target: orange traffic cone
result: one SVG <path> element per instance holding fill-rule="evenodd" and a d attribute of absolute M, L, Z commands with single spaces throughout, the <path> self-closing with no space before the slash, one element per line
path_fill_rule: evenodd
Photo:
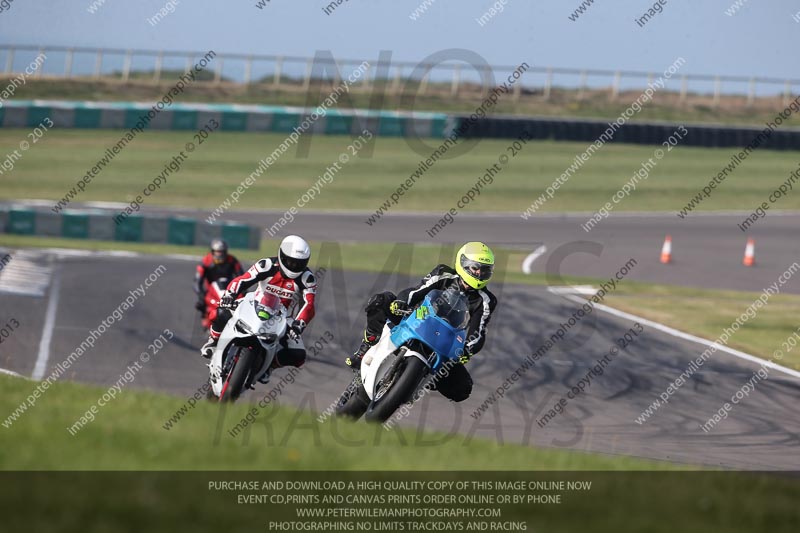
<path fill-rule="evenodd" d="M 666 235 L 662 248 L 660 260 L 661 263 L 666 264 L 671 263 L 671 256 L 672 240 L 670 235 Z"/>
<path fill-rule="evenodd" d="M 748 238 L 744 255 L 743 260 L 743 266 L 753 266 L 755 262 L 754 251 L 754 238 Z"/>

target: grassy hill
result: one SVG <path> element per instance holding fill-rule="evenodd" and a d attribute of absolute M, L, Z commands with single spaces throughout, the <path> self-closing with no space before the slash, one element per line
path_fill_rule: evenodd
<path fill-rule="evenodd" d="M 688 95 L 686 102 L 681 103 L 677 94 L 662 90 L 631 121 L 661 120 L 666 121 L 762 125 L 784 107 L 782 97 L 761 97 L 748 104 L 745 96 L 723 95 L 715 106 L 709 95 Z M 30 80 L 16 91 L 15 99 L 105 100 L 110 101 L 156 101 L 171 88 L 178 73 L 164 73 L 159 84 L 143 78 L 152 78 L 152 73 L 134 73 L 128 82 L 112 79 Z M 615 100 L 610 99 L 608 90 L 584 90 L 553 88 L 549 100 L 544 100 L 540 91 L 524 91 L 516 102 L 506 97 L 499 102 L 495 112 L 508 114 L 592 118 L 608 120 L 615 119 L 640 95 L 642 91 L 622 91 Z M 319 96 L 309 101 L 301 83 L 288 83 L 279 90 L 268 84 L 241 85 L 223 81 L 219 84 L 198 83 L 187 86 L 179 102 L 205 102 L 304 106 L 309 104 L 314 106 L 331 91 L 331 87 L 313 88 L 310 94 Z M 399 95 L 387 94 L 382 105 L 383 110 L 400 110 L 413 108 L 418 111 L 461 112 L 471 113 L 480 103 L 476 88 L 472 88 L 472 94 L 462 94 L 455 98 L 449 94 L 449 85 L 438 86 L 433 84 L 428 87 L 429 91 L 412 99 L 413 103 L 404 102 Z M 351 92 L 351 101 L 343 100 L 340 107 L 370 108 L 371 93 Z M 205 71 L 202 76 L 208 78 L 213 75 Z"/>

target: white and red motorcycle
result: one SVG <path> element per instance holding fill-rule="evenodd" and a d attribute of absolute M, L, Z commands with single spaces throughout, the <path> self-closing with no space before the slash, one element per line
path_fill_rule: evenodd
<path fill-rule="evenodd" d="M 268 371 L 280 346 L 279 342 L 293 322 L 287 310 L 275 294 L 257 291 L 246 293 L 242 299 L 234 301 L 232 318 L 228 321 L 221 335 L 214 353 L 209 364 L 211 389 L 210 394 L 222 401 L 234 401 Z"/>

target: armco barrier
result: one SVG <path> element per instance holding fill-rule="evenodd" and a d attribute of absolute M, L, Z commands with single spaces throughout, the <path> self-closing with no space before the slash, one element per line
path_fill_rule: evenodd
<path fill-rule="evenodd" d="M 50 117 L 56 127 L 69 128 L 87 128 L 132 129 L 152 108 L 154 104 L 126 102 L 98 102 L 35 100 L 8 101 L 0 111 L 0 127 L 29 128 L 39 125 L 45 117 Z M 312 110 L 296 107 L 224 104 L 186 104 L 175 103 L 159 112 L 149 123 L 147 128 L 158 130 L 196 130 L 212 118 L 219 122 L 223 131 L 238 131 L 291 133 Z M 421 137 L 443 137 L 447 115 L 440 113 L 329 109 L 325 114 L 314 121 L 309 130 L 320 134 L 350 134 L 359 135 L 365 128 L 378 135 L 391 136 L 405 136 L 412 132 Z"/>
<path fill-rule="evenodd" d="M 547 139 L 559 141 L 577 141 L 590 143 L 596 141 L 609 127 L 609 123 L 598 120 L 563 119 L 551 117 L 530 117 L 524 118 L 502 117 L 489 117 L 474 124 L 465 131 L 464 138 L 517 138 L 526 132 L 535 139 Z M 745 147 L 764 128 L 685 123 L 689 133 L 680 143 L 685 146 L 716 147 Z M 680 127 L 681 123 L 657 123 L 629 122 L 616 129 L 611 142 L 634 144 L 658 145 L 662 143 Z M 779 150 L 800 150 L 800 130 L 782 126 L 772 133 L 771 137 L 761 144 L 761 148 Z M 468 117 L 458 116 L 454 123 L 458 127 Z"/>
<path fill-rule="evenodd" d="M 0 127 L 28 128 L 36 126 L 49 116 L 57 127 L 131 129 L 152 108 L 152 104 L 124 102 L 89 102 L 34 100 L 7 102 L 0 110 Z M 310 111 L 302 108 L 258 105 L 214 104 L 184 104 L 174 103 L 149 122 L 147 128 L 158 130 L 196 130 L 213 117 L 219 122 L 223 131 L 237 131 L 291 133 Z M 325 116 L 321 116 L 307 129 L 317 134 L 359 134 L 366 128 L 376 135 L 397 137 L 410 136 L 425 138 L 441 138 L 449 134 L 467 117 L 437 113 L 328 109 Z M 608 121 L 551 117 L 521 117 L 496 116 L 482 119 L 466 130 L 464 138 L 515 138 L 527 131 L 533 138 L 569 141 L 594 142 L 609 126 Z M 681 143 L 687 146 L 716 147 L 744 147 L 762 130 L 752 127 L 686 123 L 689 134 Z M 660 144 L 682 124 L 675 123 L 633 121 L 617 128 L 611 142 L 656 145 Z M 774 132 L 761 148 L 781 150 L 800 150 L 800 130 L 784 126 Z"/>
<path fill-rule="evenodd" d="M 232 248 L 247 249 L 259 249 L 261 237 L 261 228 L 237 223 L 208 224 L 184 217 L 168 217 L 141 215 L 130 216 L 117 225 L 113 219 L 114 213 L 101 210 L 66 210 L 60 214 L 28 207 L 15 207 L 0 207 L 0 232 L 21 235 L 33 235 L 81 239 L 161 243 L 181 245 L 207 245 L 213 238 L 223 237 Z"/>

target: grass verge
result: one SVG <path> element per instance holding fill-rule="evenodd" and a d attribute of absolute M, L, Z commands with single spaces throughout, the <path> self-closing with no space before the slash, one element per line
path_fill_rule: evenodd
<path fill-rule="evenodd" d="M 276 406 L 263 421 L 257 421 L 247 445 L 224 437 L 217 443 L 214 434 L 222 409 L 217 403 L 201 402 L 168 432 L 163 427 L 165 420 L 183 405 L 184 400 L 144 391 L 125 390 L 98 412 L 95 420 L 72 437 L 65 429 L 105 391 L 99 388 L 66 382 L 53 384 L 35 406 L 9 429 L 0 427 L 5 443 L 0 449 L 0 476 L 4 479 L 0 493 L 7 507 L 16 510 L 5 518 L 8 530 L 61 531 L 183 531 L 190 522 L 193 531 L 218 530 L 221 519 L 231 531 L 253 530 L 256 524 L 310 522 L 295 513 L 309 504 L 286 505 L 270 500 L 247 505 L 238 498 L 285 491 L 211 489 L 211 481 L 404 480 L 502 480 L 557 481 L 574 480 L 591 484 L 587 491 L 499 491 L 546 495 L 564 492 L 558 504 L 483 505 L 489 508 L 503 508 L 501 521 L 531 524 L 550 531 L 577 531 L 589 524 L 592 531 L 792 531 L 800 485 L 795 479 L 778 475 L 684 470 L 669 464 L 559 450 L 544 450 L 452 435 L 414 432 L 338 420 L 321 424 L 311 414 Z M 31 393 L 33 382 L 0 374 L 0 412 L 10 412 Z M 249 406 L 238 404 L 224 409 L 227 420 L 244 416 Z M 333 492 L 349 495 L 373 493 L 350 488 Z M 317 494 L 321 498 L 332 491 L 308 489 L 302 495 Z M 376 505 L 348 504 L 345 508 L 362 509 Z M 326 508 L 342 504 L 322 503 L 311 507 Z M 404 493 L 435 494 L 431 489 Z M 340 530 L 332 525 L 314 530 Z M 461 522 L 434 520 L 434 524 Z"/>
<path fill-rule="evenodd" d="M 739 318 L 761 293 L 700 289 L 661 285 L 624 282 L 617 291 L 608 296 L 606 303 L 611 306 L 670 326 L 679 330 L 714 341 L 722 335 L 725 328 L 731 328 L 731 324 Z M 729 340 L 727 346 L 746 352 L 796 370 L 800 370 L 800 347 L 783 346 L 799 330 L 797 318 L 800 314 L 800 296 L 792 294 L 779 294 L 770 297 L 766 306 L 757 311 L 756 316 L 749 319 Z M 776 350 L 783 351 L 782 358 L 773 358 Z"/>
<path fill-rule="evenodd" d="M 390 210 L 443 212 L 453 206 L 503 154 L 511 159 L 465 210 L 524 212 L 556 178 L 566 171 L 590 143 L 530 141 L 514 157 L 507 151 L 509 140 L 484 140 L 459 158 L 438 160 Z M 183 163 L 180 172 L 166 177 L 167 183 L 146 199 L 148 205 L 178 205 L 211 210 L 218 207 L 286 136 L 282 134 L 216 132 Z M 64 196 L 122 134 L 118 130 L 54 130 L 23 154 L 4 175 L 0 199 L 37 198 L 56 201 Z M 432 149 L 423 156 L 411 150 L 402 138 L 378 138 L 371 158 L 352 157 L 304 209 L 376 211 L 432 152 L 435 140 L 427 140 Z M 735 150 L 677 147 L 666 155 L 628 198 L 614 208 L 619 211 L 679 210 L 728 163 Z M 88 185 L 75 201 L 131 202 L 192 139 L 192 132 L 147 131 L 129 144 Z M 608 145 L 598 151 L 542 206 L 541 211 L 595 211 L 606 203 L 641 168 L 642 162 L 654 157 L 655 146 Z M 298 158 L 293 148 L 273 164 L 241 197 L 234 209 L 273 208 L 283 210 L 294 204 L 338 158 L 348 145 L 348 136 L 317 136 L 310 139 L 309 158 Z M 750 210 L 765 201 L 769 193 L 785 181 L 798 162 L 791 151 L 758 151 L 740 165 L 731 177 L 698 207 L 702 210 Z M 0 154 L 12 153 L 26 137 L 27 130 L 3 129 L 0 133 Z M 800 195 L 794 194 L 780 199 L 779 209 L 800 209 Z"/>
<path fill-rule="evenodd" d="M 69 382 L 52 385 L 31 409 L 12 423 L 10 428 L 0 427 L 8 442 L 26 444 L 0 447 L 0 470 L 438 470 L 517 470 L 521 465 L 530 470 L 675 470 L 675 465 L 626 457 L 604 456 L 564 450 L 540 449 L 457 435 L 397 428 L 388 431 L 381 426 L 334 419 L 319 423 L 315 414 L 284 407 L 262 409 L 262 416 L 241 435 L 232 438 L 226 431 L 246 416 L 251 406 L 243 403 L 222 407 L 218 403 L 201 401 L 168 430 L 163 427 L 172 415 L 184 406 L 185 399 L 128 388 L 98 411 L 95 419 L 72 436 L 68 430 L 108 389 Z M 0 375 L 0 412 L 7 416 L 33 391 L 32 381 Z"/>

